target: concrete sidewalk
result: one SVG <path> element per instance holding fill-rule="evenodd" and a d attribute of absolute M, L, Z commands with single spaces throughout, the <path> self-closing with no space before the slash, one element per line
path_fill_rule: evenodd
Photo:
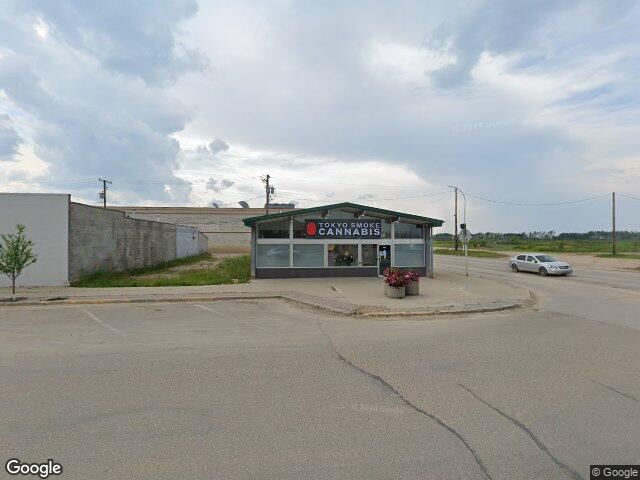
<path fill-rule="evenodd" d="M 448 272 L 438 274 L 435 279 L 421 278 L 420 283 L 420 296 L 408 296 L 403 299 L 392 299 L 384 296 L 384 282 L 378 278 L 321 278 L 254 280 L 245 284 L 177 287 L 99 288 L 47 287 L 20 288 L 17 295 L 23 299 L 15 302 L 0 301 L 1 306 L 96 303 L 163 302 L 218 300 L 245 298 L 279 298 L 330 311 L 335 313 L 368 316 L 429 315 L 444 313 L 459 313 L 500 310 L 519 307 L 533 300 L 529 290 L 483 278 L 469 277 Z M 8 289 L 0 289 L 0 298 L 5 299 L 10 296 Z"/>

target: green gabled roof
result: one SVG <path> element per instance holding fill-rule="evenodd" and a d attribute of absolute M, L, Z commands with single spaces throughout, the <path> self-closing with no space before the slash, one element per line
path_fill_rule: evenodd
<path fill-rule="evenodd" d="M 404 219 L 417 221 L 435 227 L 443 226 L 443 220 L 384 209 L 348 202 L 343 202 L 334 204 L 320 206 L 308 208 L 291 210 L 286 212 L 277 213 L 252 217 L 248 217 L 243 220 L 245 226 L 250 227 L 259 222 L 269 220 L 294 216 L 314 212 L 320 212 L 326 210 L 334 210 L 343 208 L 347 208 L 357 210 L 363 210 L 367 212 L 376 213 L 391 217 L 398 217 Z"/>

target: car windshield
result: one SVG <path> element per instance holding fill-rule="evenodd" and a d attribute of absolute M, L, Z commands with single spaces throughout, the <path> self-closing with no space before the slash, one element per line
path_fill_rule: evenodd
<path fill-rule="evenodd" d="M 556 261 L 556 259 L 548 255 L 537 255 L 536 257 L 538 260 L 539 261 L 543 263 L 554 262 Z"/>

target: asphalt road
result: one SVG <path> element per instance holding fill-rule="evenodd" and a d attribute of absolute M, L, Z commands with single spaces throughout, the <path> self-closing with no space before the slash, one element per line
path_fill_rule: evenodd
<path fill-rule="evenodd" d="M 472 275 L 501 276 L 535 289 L 541 301 L 535 309 L 466 316 L 377 320 L 334 317 L 275 301 L 230 301 L 190 304 L 95 305 L 0 309 L 1 444 L 2 463 L 13 456 L 31 462 L 53 458 L 64 466 L 63 478 L 83 479 L 324 478 L 554 479 L 587 478 L 590 463 L 640 463 L 640 340 L 637 277 L 580 272 L 573 278 L 544 278 L 504 271 L 504 262 L 473 261 Z M 460 269 L 459 259 L 438 258 L 439 269 Z"/>
<path fill-rule="evenodd" d="M 537 294 L 539 301 L 538 310 L 550 313 L 566 314 L 575 317 L 640 329 L 640 271 L 608 270 L 578 267 L 572 275 L 564 277 L 542 277 L 538 274 L 525 272 L 513 273 L 508 269 L 508 259 L 501 260 L 469 258 L 469 275 L 484 277 L 528 288 Z M 442 255 L 435 256 L 436 270 L 464 273 L 464 258 Z"/>

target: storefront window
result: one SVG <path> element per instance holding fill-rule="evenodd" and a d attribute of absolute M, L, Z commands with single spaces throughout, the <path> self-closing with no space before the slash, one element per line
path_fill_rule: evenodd
<path fill-rule="evenodd" d="M 377 266 L 377 258 L 378 244 L 361 244 L 362 254 L 362 266 Z"/>
<path fill-rule="evenodd" d="M 306 224 L 306 219 L 302 218 L 297 218 L 297 220 L 294 216 L 293 223 L 293 238 L 306 238 L 306 232 L 305 228 Z"/>
<path fill-rule="evenodd" d="M 409 223 L 397 222 L 395 225 L 395 239 L 418 239 L 423 238 L 423 226 Z"/>
<path fill-rule="evenodd" d="M 257 244 L 257 251 L 256 266 L 260 268 L 285 267 L 289 267 L 289 244 Z"/>
<path fill-rule="evenodd" d="M 395 244 L 394 248 L 395 250 L 395 255 L 394 262 L 395 266 L 404 267 L 420 267 L 424 266 L 423 244 Z"/>
<path fill-rule="evenodd" d="M 293 267 L 324 267 L 324 244 L 293 244 Z"/>
<path fill-rule="evenodd" d="M 283 219 L 270 222 L 267 222 L 258 224 L 258 238 L 289 238 L 289 219 Z"/>
<path fill-rule="evenodd" d="M 328 263 L 329 267 L 337 267 L 358 266 L 358 246 L 354 244 L 327 244 L 328 252 Z"/>
<path fill-rule="evenodd" d="M 383 219 L 382 224 L 382 234 L 381 238 L 386 239 L 390 239 L 391 237 L 391 222 Z"/>

